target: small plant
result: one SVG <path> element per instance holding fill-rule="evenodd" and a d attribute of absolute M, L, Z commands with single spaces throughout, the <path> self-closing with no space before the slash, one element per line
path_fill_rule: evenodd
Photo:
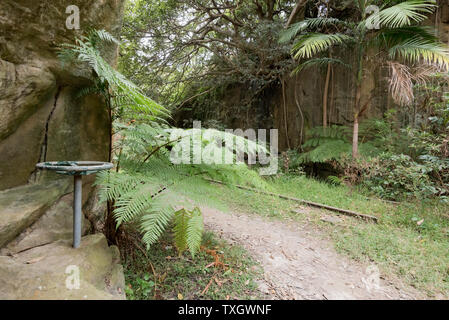
<path fill-rule="evenodd" d="M 321 127 L 316 127 L 309 130 L 306 141 L 303 146 L 305 152 L 301 154 L 298 160 L 301 164 L 310 163 L 322 163 L 341 162 L 347 155 L 351 153 L 351 145 L 349 141 L 350 137 L 350 128 L 343 126 L 332 126 L 327 128 Z M 372 142 L 365 142 L 360 145 L 360 152 L 362 156 L 367 157 L 381 153 Z"/>

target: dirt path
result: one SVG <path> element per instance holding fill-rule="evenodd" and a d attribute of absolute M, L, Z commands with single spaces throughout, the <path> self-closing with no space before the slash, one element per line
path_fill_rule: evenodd
<path fill-rule="evenodd" d="M 264 279 L 259 282 L 259 290 L 269 299 L 409 299 L 424 298 L 421 294 L 412 288 L 407 288 L 398 281 L 387 281 L 377 275 L 375 266 L 363 265 L 340 255 L 335 252 L 331 243 L 312 235 L 314 231 L 295 223 L 267 220 L 255 215 L 235 214 L 225 213 L 209 208 L 202 208 L 206 228 L 214 232 L 231 243 L 236 242 L 244 247 L 260 262 L 264 270 Z"/>

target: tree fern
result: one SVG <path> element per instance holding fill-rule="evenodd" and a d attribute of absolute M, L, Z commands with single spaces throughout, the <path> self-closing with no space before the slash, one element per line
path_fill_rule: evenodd
<path fill-rule="evenodd" d="M 140 113 L 144 113 L 150 115 L 155 119 L 159 118 L 161 115 L 168 116 L 168 111 L 163 107 L 151 99 L 145 96 L 139 88 L 111 66 L 102 56 L 101 48 L 109 43 L 119 43 L 114 37 L 104 30 L 92 30 L 87 35 L 76 39 L 74 44 L 62 44 L 59 50 L 58 55 L 63 63 L 83 63 L 93 71 L 95 86 L 108 99 L 113 97 L 112 101 L 115 102 L 114 108 L 117 109 L 125 108 Z M 85 90 L 85 93 L 91 93 L 93 90 Z"/>
<path fill-rule="evenodd" d="M 135 224 L 141 232 L 143 242 L 148 246 L 153 245 L 173 222 L 173 230 L 176 246 L 181 254 L 187 250 L 193 255 L 199 250 L 203 228 L 202 212 L 197 208 L 189 209 L 192 205 L 187 198 L 193 193 L 202 194 L 208 185 L 205 177 L 231 183 L 248 184 L 262 189 L 267 185 L 255 171 L 249 169 L 245 163 L 237 161 L 237 155 L 241 153 L 248 154 L 267 150 L 264 145 L 230 133 L 211 129 L 197 130 L 173 129 L 164 124 L 149 122 L 127 124 L 117 123 L 115 127 L 122 138 L 118 145 L 121 149 L 119 172 L 104 172 L 99 174 L 96 182 L 100 187 L 101 200 L 115 200 L 113 215 L 118 225 L 125 224 Z M 184 144 L 190 144 L 193 137 L 199 138 L 203 148 L 211 144 L 220 153 L 230 150 L 236 162 L 228 165 L 211 163 L 191 164 L 174 164 L 171 160 L 171 150 Z M 171 140 L 173 131 L 185 140 Z M 225 140 L 235 142 L 230 144 L 218 143 Z"/>
<path fill-rule="evenodd" d="M 300 155 L 298 160 L 300 164 L 311 163 L 324 163 L 334 160 L 339 161 L 345 155 L 350 155 L 352 147 L 350 141 L 350 128 L 343 126 L 332 126 L 327 128 L 321 127 L 315 127 L 308 132 L 306 141 L 303 145 L 305 152 Z M 378 154 L 380 151 L 371 141 L 360 144 L 360 153 L 364 156 L 373 156 Z M 365 126 L 361 125 L 361 134 L 364 134 L 363 129 Z"/>

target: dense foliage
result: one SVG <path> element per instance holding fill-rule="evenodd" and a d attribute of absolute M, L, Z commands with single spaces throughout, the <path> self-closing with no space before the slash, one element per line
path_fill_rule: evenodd
<path fill-rule="evenodd" d="M 148 247 L 157 242 L 169 225 L 173 222 L 174 241 L 180 255 L 187 250 L 194 256 L 198 251 L 201 243 L 203 228 L 202 214 L 198 207 L 191 207 L 187 198 L 180 198 L 179 193 L 186 189 L 194 189 L 195 185 L 208 183 L 202 177 L 226 180 L 249 178 L 258 183 L 257 174 L 249 170 L 243 162 L 245 156 L 254 155 L 261 151 L 267 152 L 264 146 L 236 135 L 216 130 L 186 130 L 170 128 L 161 116 L 167 116 L 166 109 L 144 95 L 139 88 L 112 67 L 103 59 L 101 49 L 104 42 L 117 42 L 110 34 L 104 31 L 92 31 L 88 36 L 76 40 L 76 45 L 63 45 L 60 55 L 63 61 L 72 63 L 77 67 L 87 67 L 92 69 L 94 86 L 83 88 L 79 95 L 97 94 L 105 97 L 111 118 L 111 158 L 116 164 L 115 172 L 104 172 L 98 175 L 97 184 L 101 186 L 101 199 L 108 202 L 108 216 L 106 220 L 114 219 L 113 228 L 118 228 L 125 223 L 136 226 L 143 235 L 142 240 Z M 173 161 L 174 157 L 191 161 L 187 163 Z M 191 162 L 197 152 L 200 151 L 198 162 Z M 119 142 L 112 148 L 113 134 Z M 229 160 L 229 156 L 232 163 L 219 165 L 220 161 Z M 195 143 L 199 143 L 199 148 L 195 148 Z"/>

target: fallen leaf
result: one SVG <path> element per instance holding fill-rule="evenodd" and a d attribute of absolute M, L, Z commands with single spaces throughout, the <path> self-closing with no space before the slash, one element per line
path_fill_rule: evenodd
<path fill-rule="evenodd" d="M 206 286 L 204 290 L 201 292 L 201 296 L 203 296 L 206 292 L 207 294 L 207 292 L 215 277 L 211 278 L 209 282 Z"/>

